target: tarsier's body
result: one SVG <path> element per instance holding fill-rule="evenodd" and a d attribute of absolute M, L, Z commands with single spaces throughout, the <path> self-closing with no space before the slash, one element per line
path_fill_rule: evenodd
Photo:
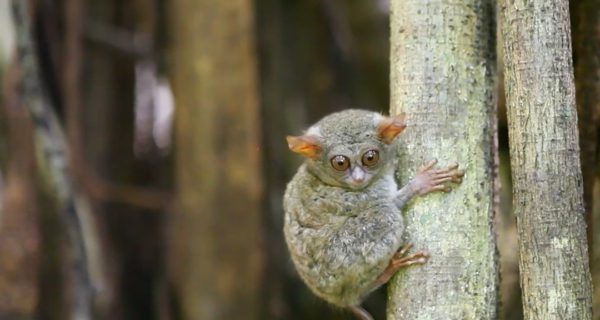
<path fill-rule="evenodd" d="M 435 160 L 420 168 L 413 180 L 399 191 L 394 179 L 395 138 L 405 127 L 403 116 L 388 118 L 376 113 L 362 110 L 346 110 L 326 117 L 309 129 L 304 136 L 288 137 L 289 148 L 308 158 L 288 185 L 284 198 L 285 220 L 284 232 L 293 261 L 301 277 L 313 292 L 330 303 L 343 307 L 352 307 L 357 314 L 369 319 L 367 315 L 357 307 L 365 296 L 389 279 L 401 267 L 426 261 L 427 255 L 424 251 L 405 257 L 410 245 L 402 247 L 404 226 L 401 209 L 412 197 L 434 191 L 448 191 L 447 182 L 461 182 L 463 173 L 454 166 L 444 169 L 433 169 Z"/>

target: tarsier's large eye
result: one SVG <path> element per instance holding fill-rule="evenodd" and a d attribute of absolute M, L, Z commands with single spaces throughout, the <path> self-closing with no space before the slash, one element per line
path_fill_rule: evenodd
<path fill-rule="evenodd" d="M 336 155 L 338 156 L 334 156 L 331 160 L 331 164 L 333 168 L 339 171 L 343 171 L 347 170 L 350 166 L 350 161 L 348 157 L 340 155 Z"/>
<path fill-rule="evenodd" d="M 368 166 L 373 166 L 377 164 L 379 160 L 379 152 L 376 150 L 370 150 L 365 153 L 364 153 L 362 157 L 362 161 L 363 165 Z"/>

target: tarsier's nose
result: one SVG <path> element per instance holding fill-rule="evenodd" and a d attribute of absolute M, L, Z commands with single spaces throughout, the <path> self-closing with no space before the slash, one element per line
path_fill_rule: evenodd
<path fill-rule="evenodd" d="M 351 172 L 351 175 L 353 182 L 358 183 L 360 183 L 364 181 L 366 176 L 366 173 L 361 167 L 357 166 L 353 168 Z"/>

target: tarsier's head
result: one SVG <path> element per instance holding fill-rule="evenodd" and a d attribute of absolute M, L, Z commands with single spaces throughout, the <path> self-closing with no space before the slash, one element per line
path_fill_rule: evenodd
<path fill-rule="evenodd" d="M 374 112 L 350 109 L 326 116 L 310 128 L 301 136 L 288 136 L 287 141 L 291 150 L 304 156 L 308 159 L 308 169 L 325 183 L 357 190 L 365 188 L 389 169 L 394 155 L 392 145 L 394 140 L 406 127 L 404 114 L 390 117 L 386 117 Z"/>

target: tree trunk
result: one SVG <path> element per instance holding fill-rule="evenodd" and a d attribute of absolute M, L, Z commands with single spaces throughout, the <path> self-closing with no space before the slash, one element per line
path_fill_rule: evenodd
<path fill-rule="evenodd" d="M 172 76 L 177 107 L 176 124 L 176 183 L 179 199 L 170 228 L 170 276 L 179 319 L 255 319 L 259 318 L 261 295 L 261 270 L 263 265 L 261 200 L 262 190 L 259 129 L 259 111 L 256 66 L 253 38 L 254 33 L 252 1 L 233 0 L 229 1 L 207 0 L 198 1 L 178 0 L 172 2 L 170 8 L 172 43 Z"/>
<path fill-rule="evenodd" d="M 495 319 L 497 315 L 498 266 L 493 225 L 494 215 L 494 160 L 496 144 L 495 90 L 494 5 L 492 1 L 472 0 L 460 3 L 444 1 L 408 1 L 392 0 L 391 8 L 391 114 L 406 112 L 409 126 L 401 141 L 403 145 L 399 154 L 399 184 L 406 183 L 418 166 L 434 158 L 439 159 L 439 167 L 458 162 L 466 173 L 463 183 L 447 194 L 428 195 L 411 203 L 406 210 L 406 238 L 418 249 L 427 251 L 432 255 L 426 265 L 407 269 L 398 273 L 390 284 L 388 312 L 388 319 Z"/>
<path fill-rule="evenodd" d="M 501 14 L 505 59 L 505 85 L 507 96 L 509 136 L 513 182 L 513 197 L 519 237 L 521 286 L 522 286 L 525 319 L 591 319 L 591 284 L 587 250 L 578 139 L 572 64 L 568 0 L 533 0 L 529 1 L 504 1 Z"/>

